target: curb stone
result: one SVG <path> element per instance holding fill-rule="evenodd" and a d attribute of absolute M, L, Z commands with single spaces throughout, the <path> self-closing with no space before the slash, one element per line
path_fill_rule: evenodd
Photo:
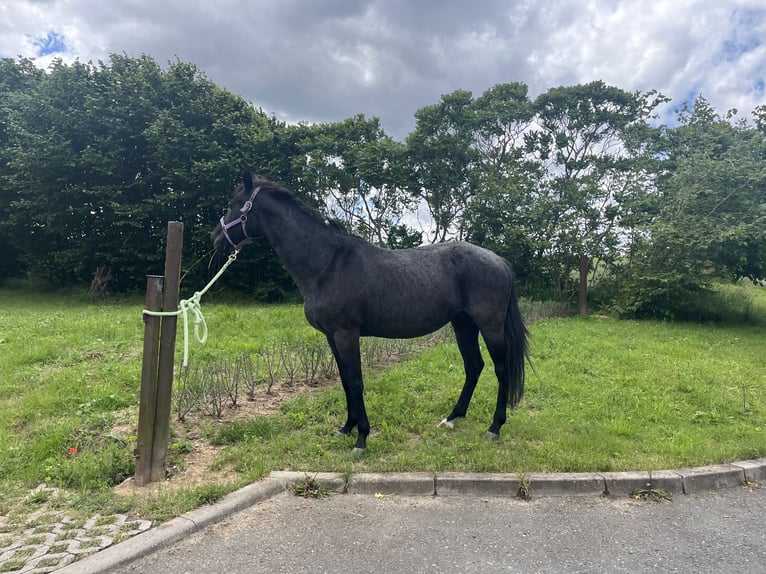
<path fill-rule="evenodd" d="M 415 496 L 517 496 L 523 483 L 530 496 L 604 496 L 627 496 L 637 488 L 662 488 L 673 494 L 688 494 L 727 488 L 734 488 L 766 480 L 766 458 L 695 468 L 670 470 L 629 472 L 528 474 L 522 477 L 512 473 L 367 473 L 352 475 L 347 484 L 343 474 L 273 471 L 265 481 L 249 485 L 225 497 L 216 504 L 189 512 L 166 523 L 57 570 L 57 574 L 98 574 L 107 573 L 179 540 L 254 504 L 283 493 L 298 481 L 310 477 L 322 487 L 337 493 Z"/>
<path fill-rule="evenodd" d="M 121 543 L 57 570 L 57 574 L 92 574 L 107 573 L 171 544 L 224 518 L 285 491 L 283 484 L 276 480 L 267 479 L 261 482 L 249 485 L 226 496 L 216 504 L 200 508 L 173 519 Z"/>
<path fill-rule="evenodd" d="M 745 473 L 743 468 L 729 464 L 717 465 L 694 468 L 680 469 L 675 471 L 682 477 L 684 494 L 689 494 L 707 491 L 740 486 L 746 483 Z"/>

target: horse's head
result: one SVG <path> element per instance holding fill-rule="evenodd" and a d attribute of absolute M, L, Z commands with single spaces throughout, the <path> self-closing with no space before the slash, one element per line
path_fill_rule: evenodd
<path fill-rule="evenodd" d="M 253 202 L 260 189 L 256 184 L 257 180 L 252 173 L 246 173 L 241 184 L 237 185 L 234 195 L 229 203 L 228 210 L 210 234 L 215 250 L 221 250 L 229 246 L 237 250 L 252 239 L 255 234 L 256 223 L 255 218 L 250 215 L 253 207 Z"/>

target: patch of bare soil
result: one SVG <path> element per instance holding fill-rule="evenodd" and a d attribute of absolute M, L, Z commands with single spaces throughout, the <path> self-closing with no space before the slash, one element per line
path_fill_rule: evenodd
<path fill-rule="evenodd" d="M 204 436 L 211 425 L 223 425 L 236 420 L 244 420 L 277 413 L 284 401 L 303 395 L 310 395 L 337 382 L 333 380 L 328 380 L 319 384 L 309 385 L 301 384 L 285 385 L 275 384 L 267 393 L 264 389 L 251 398 L 241 396 L 236 407 L 227 406 L 219 418 L 211 417 L 200 411 L 192 412 L 181 422 L 171 413 L 171 433 L 170 444 L 172 449 L 174 444 L 182 445 L 181 452 L 177 455 L 169 454 L 168 475 L 165 481 L 160 483 L 151 483 L 139 488 L 132 477 L 113 488 L 116 494 L 148 496 L 160 490 L 190 488 L 211 483 L 224 484 L 236 481 L 237 475 L 229 469 L 212 470 L 211 467 L 223 447 L 211 444 Z M 111 435 L 119 437 L 135 436 L 137 425 L 137 411 L 120 417 L 111 430 Z"/>

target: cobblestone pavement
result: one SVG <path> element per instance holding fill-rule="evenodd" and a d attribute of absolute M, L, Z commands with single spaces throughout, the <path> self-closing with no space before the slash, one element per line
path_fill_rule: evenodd
<path fill-rule="evenodd" d="M 151 527 L 151 522 L 144 520 L 133 520 L 122 514 L 108 515 L 102 516 L 97 514 L 85 520 L 75 520 L 60 512 L 43 511 L 28 516 L 22 526 L 14 523 L 5 516 L 0 516 L 0 574 L 41 574 L 54 571 L 82 558 L 147 530 Z"/>

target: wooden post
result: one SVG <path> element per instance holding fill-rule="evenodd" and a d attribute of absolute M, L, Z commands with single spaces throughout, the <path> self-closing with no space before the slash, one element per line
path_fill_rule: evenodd
<path fill-rule="evenodd" d="M 137 459 L 136 464 L 135 478 L 137 486 L 142 486 L 150 482 L 150 469 L 156 405 L 157 373 L 161 317 L 145 314 L 142 318 L 145 322 L 138 427 L 136 455 Z M 145 309 L 151 311 L 161 311 L 162 301 L 163 277 L 155 275 L 148 275 L 146 292 Z"/>
<path fill-rule="evenodd" d="M 165 479 L 168 445 L 177 319 L 175 315 L 159 317 L 145 314 L 144 355 L 143 360 L 137 444 L 136 484 L 140 486 Z M 180 284 L 181 258 L 183 235 L 183 224 L 179 222 L 168 222 L 165 268 L 165 276 L 147 276 L 146 310 L 153 311 L 173 312 L 178 311 Z"/>
<path fill-rule="evenodd" d="M 151 481 L 161 481 L 165 479 L 167 453 L 168 447 L 171 401 L 177 320 L 177 316 L 163 316 L 160 338 L 157 378 L 157 388 L 154 433 L 152 448 Z M 162 308 L 165 312 L 178 310 L 183 236 L 183 222 L 168 222 L 168 227 Z"/>
<path fill-rule="evenodd" d="M 587 292 L 588 288 L 587 285 L 589 262 L 587 256 L 583 255 L 580 258 L 579 281 L 579 315 L 583 316 L 587 314 Z"/>

